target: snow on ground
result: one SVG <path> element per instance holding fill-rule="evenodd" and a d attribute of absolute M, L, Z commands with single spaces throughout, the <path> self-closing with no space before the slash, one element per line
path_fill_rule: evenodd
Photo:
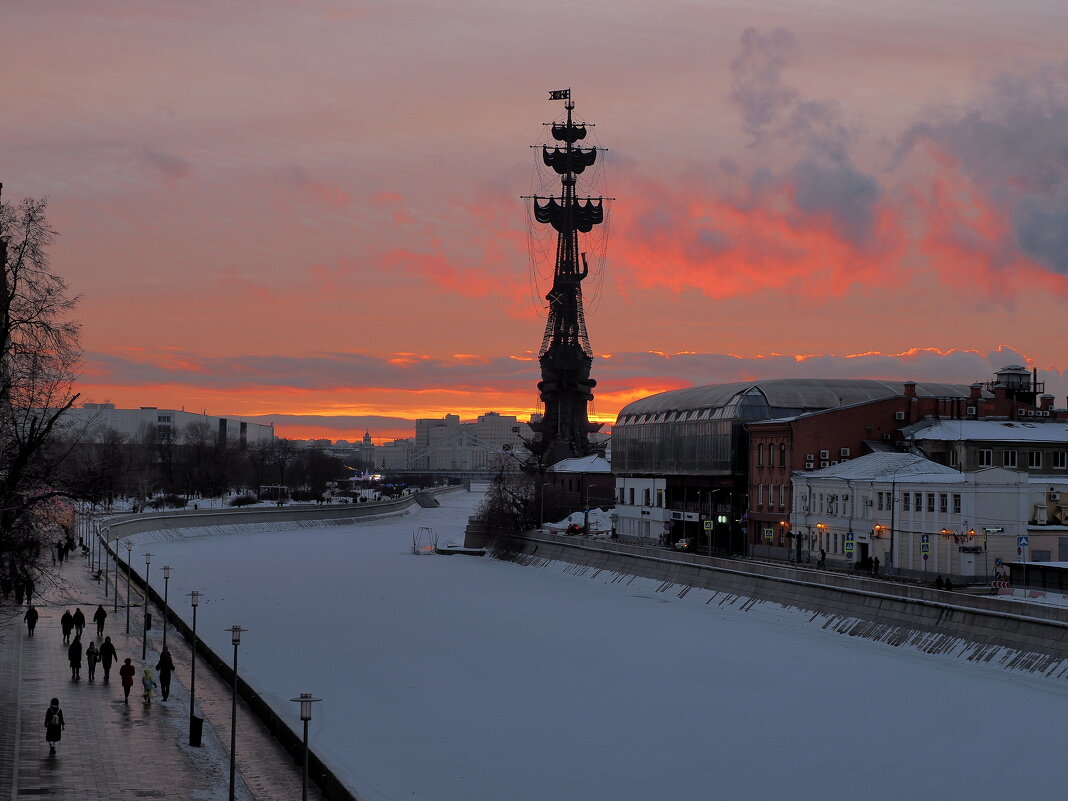
<path fill-rule="evenodd" d="M 1063 723 L 1068 717 L 1068 687 L 1043 679 L 829 633 L 808 622 L 808 614 L 759 603 L 747 611 L 708 604 L 708 592 L 660 593 L 654 580 L 606 582 L 607 573 L 595 579 L 475 557 L 411 555 L 413 530 L 432 525 L 441 541 L 458 540 L 479 495 L 444 495 L 441 507 L 368 523 L 152 542 L 133 552 L 153 551 L 152 584 L 163 589 L 159 565 L 171 564 L 170 599 L 189 618 L 186 592 L 205 591 L 198 614 L 198 631 L 220 655 L 232 655 L 228 626 L 247 627 L 240 646 L 239 671 L 300 730 L 293 697 L 304 691 L 321 696 L 311 727 L 311 745 L 361 797 L 376 801 L 629 801 L 709 799 L 985 799 L 1059 797 L 1063 790 Z"/>

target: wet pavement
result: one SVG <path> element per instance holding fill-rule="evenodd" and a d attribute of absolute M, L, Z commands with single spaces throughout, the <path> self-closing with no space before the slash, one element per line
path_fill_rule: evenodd
<path fill-rule="evenodd" d="M 58 568 L 59 581 L 35 599 L 40 615 L 34 636 L 29 638 L 21 613 L 0 626 L 0 799 L 56 798 L 101 801 L 142 798 L 211 800 L 228 798 L 231 689 L 199 658 L 196 671 L 196 713 L 205 718 L 202 747 L 189 747 L 189 645 L 171 629 L 167 641 L 176 665 L 169 700 L 163 702 L 158 689 L 150 705 L 143 702 L 140 681 L 144 666 L 155 667 L 162 644 L 162 630 L 151 630 L 146 661 L 142 661 L 141 596 L 133 592 L 130 633 L 126 634 L 125 586 L 121 580 L 118 613 L 113 612 L 113 598 L 105 598 L 103 584 L 92 579 L 86 559 L 76 556 Z M 236 798 L 245 801 L 290 801 L 301 797 L 301 769 L 241 702 L 238 709 Z M 105 685 L 100 664 L 91 683 L 83 663 L 80 681 L 73 681 L 60 625 L 62 612 L 79 608 L 90 619 L 82 635 L 83 645 L 102 642 L 91 619 L 99 603 L 109 612 L 103 635 L 110 636 L 119 654 L 119 663 L 112 667 L 110 683 Z M 50 754 L 45 736 L 44 717 L 52 696 L 59 699 L 66 725 L 54 756 Z M 129 656 L 138 672 L 128 705 L 124 703 L 117 667 Z M 308 798 L 322 801 L 316 787 L 310 786 Z M 163 620 L 158 609 L 149 608 L 156 621 Z"/>

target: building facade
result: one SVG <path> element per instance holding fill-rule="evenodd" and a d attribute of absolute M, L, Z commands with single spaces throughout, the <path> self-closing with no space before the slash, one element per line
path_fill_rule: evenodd
<path fill-rule="evenodd" d="M 223 417 L 148 406 L 135 409 L 118 409 L 112 404 L 87 403 L 80 407 L 72 408 L 64 414 L 63 423 L 70 431 L 93 441 L 108 430 L 118 432 L 130 441 L 151 443 L 168 442 L 181 443 L 189 428 L 207 426 L 212 436 L 222 443 L 243 449 L 249 446 L 273 442 L 275 438 L 273 425 L 245 421 L 234 417 Z"/>

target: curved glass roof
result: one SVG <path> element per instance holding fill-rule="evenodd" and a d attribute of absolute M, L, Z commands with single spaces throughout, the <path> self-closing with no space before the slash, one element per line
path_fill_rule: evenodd
<path fill-rule="evenodd" d="M 696 411 L 700 419 L 764 419 L 854 404 L 904 394 L 903 382 L 862 379 L 838 379 L 796 378 L 737 382 L 669 391 L 634 401 L 623 408 L 618 416 L 616 425 L 636 423 L 644 416 L 646 420 L 689 417 Z M 971 385 L 919 382 L 915 384 L 918 397 L 970 397 Z"/>

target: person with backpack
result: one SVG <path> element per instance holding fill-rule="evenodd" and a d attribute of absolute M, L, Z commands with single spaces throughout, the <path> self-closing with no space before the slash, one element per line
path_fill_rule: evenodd
<path fill-rule="evenodd" d="M 56 751 L 56 745 L 61 739 L 62 731 L 65 727 L 65 723 L 62 710 L 59 704 L 58 698 L 52 698 L 48 709 L 46 712 L 44 723 L 46 730 L 46 740 L 49 744 L 50 751 L 50 755 L 55 755 Z"/>
<path fill-rule="evenodd" d="M 86 624 L 86 620 L 83 612 L 77 607 L 72 617 L 76 637 L 80 637 Z"/>
<path fill-rule="evenodd" d="M 99 650 L 99 657 L 102 663 L 104 674 L 104 685 L 109 684 L 110 672 L 113 661 L 117 661 L 117 652 L 108 635 Z"/>
<path fill-rule="evenodd" d="M 175 668 L 169 649 L 164 647 L 156 667 L 159 672 L 159 682 L 163 701 L 168 700 L 172 674 Z"/>
<path fill-rule="evenodd" d="M 87 649 L 86 647 L 85 655 L 88 672 L 88 681 L 93 683 L 95 676 L 96 666 L 100 659 L 100 655 L 95 643 L 91 639 Z"/>

